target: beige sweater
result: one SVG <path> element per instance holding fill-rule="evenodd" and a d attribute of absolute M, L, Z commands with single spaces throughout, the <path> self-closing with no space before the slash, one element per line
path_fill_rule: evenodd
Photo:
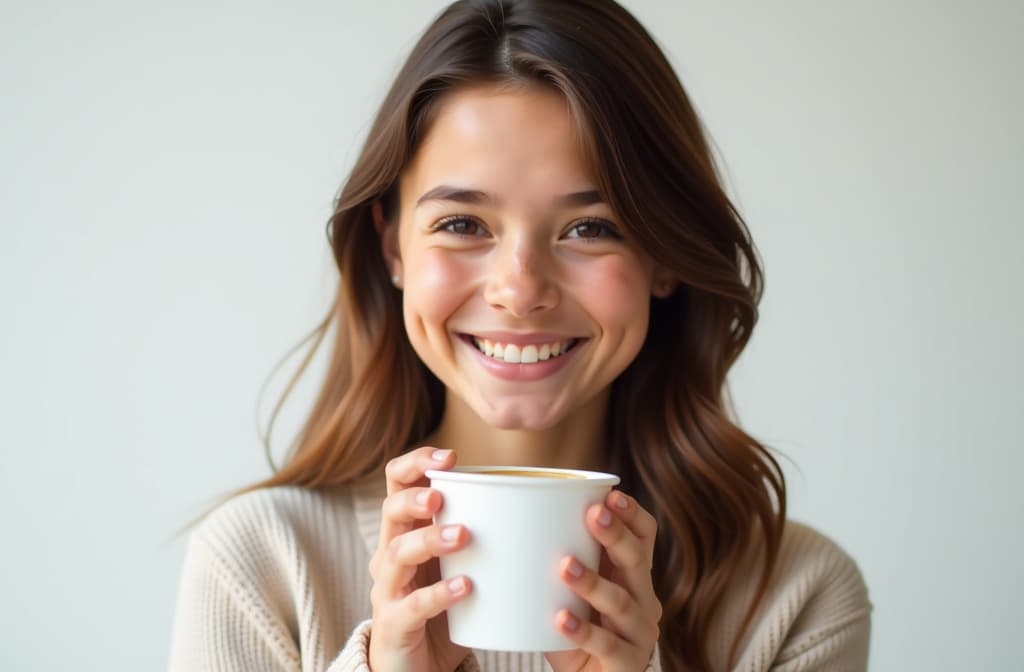
<path fill-rule="evenodd" d="M 191 535 L 180 585 L 170 658 L 171 671 L 241 670 L 368 672 L 366 661 L 371 612 L 368 562 L 377 544 L 384 487 L 383 481 L 324 491 L 285 487 L 260 490 L 235 498 L 216 509 Z M 776 579 L 741 647 L 735 671 L 865 670 L 867 665 L 871 605 L 858 567 L 842 549 L 809 527 L 787 521 Z M 724 669 L 728 649 L 760 574 L 752 563 L 748 580 L 732 586 L 718 613 L 710 641 L 714 669 Z M 542 672 L 550 669 L 542 654 L 477 651 L 462 665 L 463 670 L 481 669 L 487 672 Z M 656 650 L 648 670 L 661 671 Z"/>

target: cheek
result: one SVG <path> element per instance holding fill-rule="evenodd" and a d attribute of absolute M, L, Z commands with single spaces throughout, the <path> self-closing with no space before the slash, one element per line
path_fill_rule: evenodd
<path fill-rule="evenodd" d="M 472 264 L 442 250 L 425 250 L 414 258 L 406 261 L 407 277 L 411 280 L 406 285 L 404 292 L 404 301 L 407 323 L 410 318 L 425 323 L 424 327 L 440 326 L 466 301 L 466 296 L 472 292 L 475 270 Z"/>
<path fill-rule="evenodd" d="M 585 309 L 606 331 L 629 330 L 638 332 L 641 340 L 646 333 L 649 315 L 651 272 L 635 259 L 610 255 L 589 266 L 579 281 L 584 289 Z"/>

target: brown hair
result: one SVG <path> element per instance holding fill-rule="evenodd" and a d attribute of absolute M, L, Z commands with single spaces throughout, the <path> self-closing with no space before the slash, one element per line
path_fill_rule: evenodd
<path fill-rule="evenodd" d="M 323 387 L 283 466 L 273 476 L 242 491 L 288 483 L 310 488 L 329 487 L 369 477 L 436 427 L 443 411 L 444 388 L 415 354 L 404 332 L 400 295 L 391 284 L 371 215 L 372 202 L 382 200 L 386 216 L 394 216 L 397 180 L 426 132 L 442 95 L 457 87 L 480 83 L 538 84 L 553 87 L 565 96 L 603 193 L 636 242 L 659 264 L 673 271 L 681 286 L 669 298 L 652 300 L 649 334 L 638 356 L 613 384 L 608 427 L 610 442 L 609 468 L 622 475 L 622 484 L 659 522 L 653 577 L 663 611 L 659 646 L 665 670 L 710 670 L 708 638 L 713 616 L 729 583 L 747 579 L 738 575 L 742 558 L 755 539 L 763 569 L 758 591 L 732 644 L 732 657 L 768 585 L 783 532 L 786 506 L 785 477 L 767 449 L 732 422 L 725 376 L 750 339 L 763 286 L 762 271 L 746 225 L 723 191 L 701 124 L 671 66 L 646 30 L 627 11 L 610 0 L 463 0 L 448 7 L 420 38 L 386 97 L 328 223 L 328 235 L 341 278 L 332 310 L 311 335 L 312 346 L 274 411 L 269 424 L 333 325 L 333 350 Z"/>

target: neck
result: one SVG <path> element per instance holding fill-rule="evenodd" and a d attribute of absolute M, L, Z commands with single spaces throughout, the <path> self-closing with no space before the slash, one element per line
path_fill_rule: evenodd
<path fill-rule="evenodd" d="M 599 395 L 558 424 L 543 430 L 499 429 L 487 424 L 471 409 L 453 395 L 448 394 L 444 415 L 437 429 L 425 439 L 422 444 L 456 450 L 459 465 L 484 465 L 529 466 L 599 470 L 606 469 L 605 423 L 609 396 L 608 392 Z"/>

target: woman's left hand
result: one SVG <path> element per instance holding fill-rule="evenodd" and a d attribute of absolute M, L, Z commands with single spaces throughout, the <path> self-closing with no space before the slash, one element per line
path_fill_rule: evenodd
<path fill-rule="evenodd" d="M 593 623 L 585 614 L 576 614 L 563 609 L 555 617 L 556 628 L 580 648 L 574 650 L 545 653 L 545 657 L 555 672 L 640 672 L 647 667 L 659 636 L 662 607 L 653 587 L 651 572 L 657 524 L 654 518 L 632 498 L 614 489 L 603 502 L 589 508 L 586 514 L 586 526 L 603 547 L 600 572 L 585 566 L 572 556 L 563 557 L 560 566 L 560 578 L 578 595 L 593 607 L 597 616 Z"/>

